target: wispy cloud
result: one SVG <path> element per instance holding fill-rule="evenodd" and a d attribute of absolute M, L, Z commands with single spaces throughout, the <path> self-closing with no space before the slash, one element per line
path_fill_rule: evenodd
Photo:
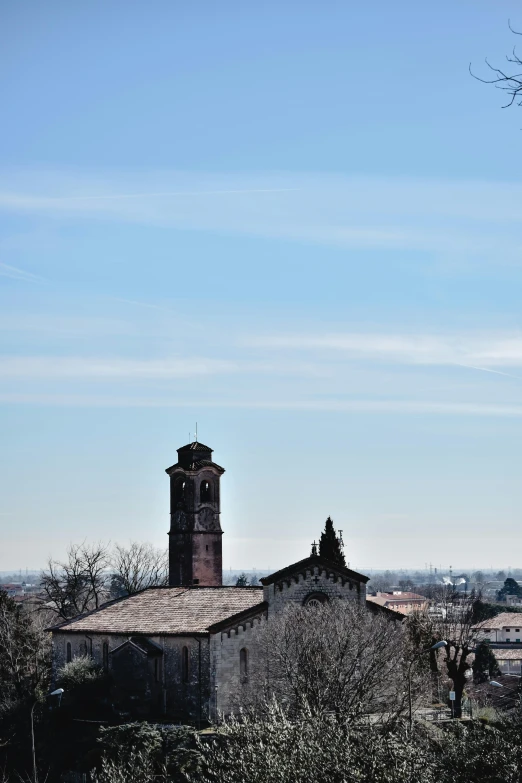
<path fill-rule="evenodd" d="M 520 264 L 522 244 L 520 232 L 521 220 L 522 186 L 517 184 L 425 179 L 345 177 L 316 174 L 279 173 L 226 175 L 174 172 L 124 175 L 107 172 L 94 176 L 84 172 L 23 171 L 4 173 L 4 188 L 0 193 L 0 211 L 49 216 L 61 219 L 98 219 L 168 226 L 184 229 L 235 233 L 363 249 L 409 250 L 462 259 L 482 258 L 495 263 Z"/>
<path fill-rule="evenodd" d="M 151 408 L 236 409 L 281 410 L 293 412 L 306 411 L 315 412 L 412 415 L 467 416 L 503 418 L 522 418 L 522 405 L 497 404 L 466 402 L 448 402 L 405 400 L 328 399 L 318 400 L 291 399 L 275 400 L 254 398 L 250 399 L 229 399 L 225 400 L 193 397 L 182 399 L 172 397 L 146 397 L 70 394 L 18 393 L 0 393 L 0 402 L 7 404 L 24 404 L 49 406 Z"/>
<path fill-rule="evenodd" d="M 469 333 L 451 335 L 367 333 L 354 332 L 350 333 L 308 334 L 279 334 L 246 338 L 244 343 L 254 347 L 276 350 L 306 351 L 325 356 L 339 355 L 344 359 L 362 359 L 399 364 L 439 365 L 450 365 L 492 372 L 510 377 L 517 377 L 500 371 L 494 371 L 489 366 L 522 366 L 522 333 L 479 334 Z"/>
<path fill-rule="evenodd" d="M 200 196 L 228 195 L 232 194 L 236 195 L 266 193 L 273 193 L 292 192 L 298 190 L 298 188 L 248 188 L 246 189 L 199 190 L 193 191 L 188 190 L 159 192 L 145 192 L 141 193 L 84 195 L 48 197 L 34 202 L 36 204 L 40 203 L 43 206 L 54 203 L 63 202 L 82 202 L 115 200 L 160 198 Z"/>
<path fill-rule="evenodd" d="M 147 360 L 137 359 L 82 357 L 27 356 L 2 356 L 0 360 L 0 379 L 37 379 L 42 380 L 65 379 L 78 380 L 87 379 L 104 381 L 112 380 L 164 380 L 184 378 L 195 378 L 203 376 L 241 374 L 292 375 L 319 376 L 324 375 L 324 371 L 312 363 L 300 362 L 289 363 L 285 361 L 279 362 L 234 360 L 199 357 L 178 357 Z"/>
<path fill-rule="evenodd" d="M 70 357 L 8 357 L 0 357 L 0 377 L 5 378 L 62 379 L 66 378 L 73 379 L 166 379 L 201 376 L 235 372 L 239 371 L 238 362 L 201 358 L 175 358 L 160 360 L 117 359 Z"/>
<path fill-rule="evenodd" d="M 494 370 L 490 368 L 476 367 L 471 365 L 461 364 L 459 366 L 469 369 L 477 370 L 479 371 L 491 373 L 502 376 L 511 378 L 517 380 L 522 380 L 522 376 L 516 376 L 502 371 Z"/>
<path fill-rule="evenodd" d="M 25 282 L 38 283 L 42 282 L 42 278 L 38 276 L 17 267 L 0 262 L 0 276 L 4 276 L 12 279 L 24 281 Z"/>

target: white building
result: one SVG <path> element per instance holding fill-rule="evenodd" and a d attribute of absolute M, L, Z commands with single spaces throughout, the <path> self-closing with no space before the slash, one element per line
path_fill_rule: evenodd
<path fill-rule="evenodd" d="M 495 617 L 481 622 L 474 627 L 477 634 L 477 641 L 487 641 L 491 643 L 505 643 L 522 644 L 522 613 L 508 612 L 503 612 Z"/>

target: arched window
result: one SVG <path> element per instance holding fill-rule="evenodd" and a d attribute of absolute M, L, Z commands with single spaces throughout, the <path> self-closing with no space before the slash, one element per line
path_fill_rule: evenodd
<path fill-rule="evenodd" d="M 323 593 L 319 592 L 314 592 L 306 596 L 303 603 L 307 608 L 319 608 L 324 604 L 328 602 L 328 596 Z"/>
<path fill-rule="evenodd" d="M 66 650 L 66 662 L 68 663 L 72 661 L 72 650 L 71 643 L 67 641 Z"/>
<path fill-rule="evenodd" d="M 211 501 L 211 487 L 208 481 L 204 480 L 201 484 L 200 489 L 200 502 L 206 502 Z"/>
<path fill-rule="evenodd" d="M 180 477 L 176 480 L 175 487 L 175 498 L 177 502 L 183 502 L 185 497 L 186 482 L 184 477 Z"/>
<path fill-rule="evenodd" d="M 246 682 L 248 679 L 248 652 L 247 648 L 242 648 L 240 651 L 240 676 L 241 682 Z"/>
<path fill-rule="evenodd" d="M 182 661 L 181 659 L 182 667 L 182 683 L 188 683 L 189 679 L 189 653 L 188 649 L 185 645 L 182 649 Z"/>
<path fill-rule="evenodd" d="M 103 667 L 107 672 L 109 665 L 109 646 L 107 642 L 104 642 L 102 647 Z"/>

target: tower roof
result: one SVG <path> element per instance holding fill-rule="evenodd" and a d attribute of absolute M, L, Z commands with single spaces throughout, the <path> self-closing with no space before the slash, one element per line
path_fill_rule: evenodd
<path fill-rule="evenodd" d="M 207 453 L 212 453 L 213 449 L 197 441 L 188 444 L 177 449 L 178 455 L 180 452 L 195 451 L 199 451 Z"/>
<path fill-rule="evenodd" d="M 196 471 L 206 467 L 212 467 L 222 474 L 224 469 L 212 461 L 212 455 L 213 449 L 197 441 L 195 441 L 177 449 L 178 457 L 178 462 L 165 470 L 169 474 L 177 468 L 181 468 L 190 471 Z"/>

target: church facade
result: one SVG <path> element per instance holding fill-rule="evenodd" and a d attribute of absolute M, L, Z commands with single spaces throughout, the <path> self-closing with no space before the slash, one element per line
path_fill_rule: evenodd
<path fill-rule="evenodd" d="M 241 693 L 255 669 L 256 637 L 259 628 L 291 601 L 303 605 L 322 603 L 337 598 L 364 603 L 367 577 L 340 565 L 331 563 L 314 554 L 262 579 L 261 587 L 232 587 L 222 585 L 222 534 L 220 519 L 220 480 L 225 470 L 213 462 L 211 449 L 196 441 L 178 449 L 178 461 L 166 471 L 170 479 L 169 587 L 148 588 L 139 593 L 109 602 L 98 609 L 53 627 L 53 671 L 78 655 L 89 655 L 109 672 L 112 684 L 111 697 L 118 711 L 131 717 L 190 722 L 200 725 L 214 722 L 219 714 L 229 714 L 241 700 Z"/>

